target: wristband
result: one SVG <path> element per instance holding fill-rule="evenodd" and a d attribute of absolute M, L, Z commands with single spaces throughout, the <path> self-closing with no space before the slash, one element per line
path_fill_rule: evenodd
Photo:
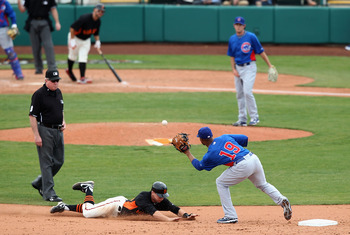
<path fill-rule="evenodd" d="M 191 213 L 192 214 L 184 213 L 182 217 L 185 218 L 187 218 L 191 216 L 193 214 Z"/>

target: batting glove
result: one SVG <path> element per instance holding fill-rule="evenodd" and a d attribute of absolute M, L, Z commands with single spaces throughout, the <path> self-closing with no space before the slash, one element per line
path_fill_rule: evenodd
<path fill-rule="evenodd" d="M 100 39 L 99 41 L 98 39 L 95 43 L 94 47 L 98 49 L 100 49 L 101 45 Z"/>
<path fill-rule="evenodd" d="M 69 46 L 73 49 L 75 49 L 76 45 L 76 40 L 75 39 L 71 39 L 69 43 L 70 45 Z"/>

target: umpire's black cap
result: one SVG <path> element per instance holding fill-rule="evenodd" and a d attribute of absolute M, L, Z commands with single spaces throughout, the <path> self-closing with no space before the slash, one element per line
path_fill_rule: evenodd
<path fill-rule="evenodd" d="M 164 198 L 166 198 L 170 195 L 167 192 L 167 187 L 163 182 L 157 181 L 158 182 L 154 182 L 152 186 L 152 191 L 156 193 L 159 197 Z"/>
<path fill-rule="evenodd" d="M 58 70 L 54 69 L 52 70 L 47 70 L 45 76 L 48 80 L 52 81 L 56 80 L 60 80 L 61 78 L 60 79 Z"/>

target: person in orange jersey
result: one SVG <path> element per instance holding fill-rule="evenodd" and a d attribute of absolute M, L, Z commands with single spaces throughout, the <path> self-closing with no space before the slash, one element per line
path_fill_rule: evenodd
<path fill-rule="evenodd" d="M 112 217 L 132 215 L 138 215 L 147 214 L 159 221 L 171 222 L 172 221 L 176 222 L 183 218 L 189 220 L 194 220 L 197 215 L 192 213 L 188 214 L 184 210 L 173 204 L 166 198 L 169 196 L 165 183 L 158 181 L 154 182 L 150 191 L 144 191 L 140 193 L 133 199 L 129 200 L 123 196 L 119 196 L 111 198 L 97 204 L 95 204 L 93 196 L 94 181 L 77 182 L 72 186 L 73 190 L 80 190 L 86 194 L 84 201 L 84 203 L 76 205 L 68 205 L 63 202 L 60 202 L 55 206 L 51 208 L 51 213 L 61 213 L 66 210 L 69 211 L 74 211 L 82 213 L 84 217 L 88 218 L 107 217 Z M 160 211 L 170 211 L 176 215 L 176 217 L 169 217 Z"/>

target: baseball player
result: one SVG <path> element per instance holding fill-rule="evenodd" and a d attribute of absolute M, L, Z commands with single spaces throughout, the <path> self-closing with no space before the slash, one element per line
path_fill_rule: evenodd
<path fill-rule="evenodd" d="M 97 49 L 100 49 L 101 45 L 99 33 L 101 22 L 100 18 L 102 17 L 105 12 L 105 8 L 103 4 L 97 4 L 94 9 L 92 13 L 88 13 L 80 16 L 78 20 L 73 23 L 70 28 L 70 31 L 68 35 L 68 49 L 69 51 L 67 63 L 68 63 L 68 69 L 66 69 L 66 72 L 73 82 L 77 81 L 79 84 L 92 83 L 92 80 L 85 77 L 86 65 L 88 58 L 88 54 L 90 50 L 91 42 L 91 35 L 93 35 L 95 39 L 95 43 L 94 47 Z M 77 58 L 79 63 L 80 77 L 78 81 L 77 80 L 73 72 L 73 66 Z"/>
<path fill-rule="evenodd" d="M 7 0 L 0 0 L 0 44 L 3 49 L 8 57 L 9 62 L 17 80 L 23 80 L 24 77 L 21 68 L 16 52 L 14 51 L 14 47 L 13 42 L 11 38 L 7 33 L 9 29 L 9 23 L 8 18 L 12 19 L 11 20 L 11 28 L 17 28 L 16 19 L 16 14 L 11 6 Z"/>
<path fill-rule="evenodd" d="M 97 204 L 94 201 L 93 195 L 94 181 L 87 181 L 85 182 L 79 182 L 73 185 L 73 190 L 80 190 L 86 194 L 85 199 L 83 204 L 73 205 L 67 205 L 61 201 L 58 205 L 51 208 L 51 213 L 63 212 L 65 210 L 83 213 L 83 216 L 87 218 L 108 217 L 113 217 L 131 215 L 135 215 L 148 214 L 152 216 L 157 220 L 162 221 L 177 221 L 181 218 L 193 220 L 198 215 L 194 214 L 189 214 L 170 202 L 167 198 L 169 195 L 167 192 L 167 186 L 162 182 L 158 181 L 153 183 L 151 190 L 142 192 L 132 200 L 129 200 L 123 196 L 119 196 L 111 198 Z M 179 217 L 170 218 L 159 211 L 170 211 Z"/>
<path fill-rule="evenodd" d="M 208 151 L 203 157 L 201 161 L 197 160 L 191 153 L 189 149 L 184 152 L 194 167 L 199 171 L 204 170 L 210 171 L 215 167 L 221 165 L 229 166 L 216 180 L 217 189 L 218 191 L 225 216 L 217 221 L 217 223 L 238 223 L 238 217 L 235 209 L 232 203 L 229 186 L 233 186 L 248 178 L 254 185 L 268 195 L 276 204 L 281 205 L 284 211 L 284 216 L 286 220 L 290 220 L 292 215 L 292 210 L 288 199 L 284 196 L 272 185 L 267 182 L 262 165 L 259 159 L 256 155 L 245 148 L 248 143 L 248 137 L 244 135 L 231 135 L 225 134 L 214 139 L 211 129 L 208 127 L 204 127 L 199 129 L 197 137 L 199 137 L 202 144 L 208 147 Z"/>
<path fill-rule="evenodd" d="M 254 126 L 259 123 L 259 118 L 257 106 L 253 92 L 252 92 L 255 81 L 257 70 L 255 54 L 260 54 L 270 69 L 272 66 L 263 48 L 255 34 L 252 33 L 245 30 L 246 26 L 244 17 L 236 17 L 234 23 L 234 28 L 237 33 L 229 38 L 227 55 L 231 57 L 231 63 L 233 74 L 235 79 L 236 95 L 239 113 L 237 122 L 233 123 L 233 126 L 247 126 L 247 109 L 250 117 L 249 125 Z"/>

